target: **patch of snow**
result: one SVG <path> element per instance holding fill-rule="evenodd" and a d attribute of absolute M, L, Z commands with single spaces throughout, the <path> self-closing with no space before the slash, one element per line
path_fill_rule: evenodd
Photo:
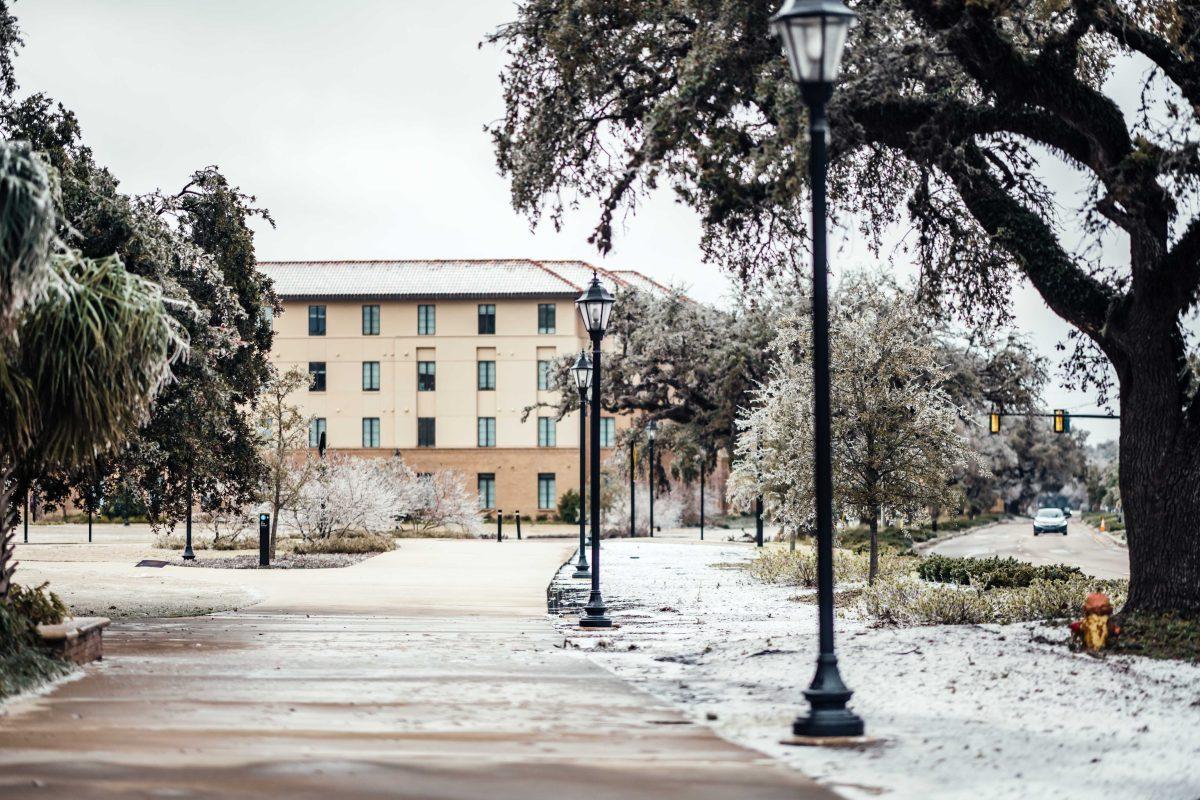
<path fill-rule="evenodd" d="M 779 744 L 806 706 L 802 692 L 812 678 L 817 648 L 816 608 L 811 591 L 760 582 L 735 565 L 753 559 L 753 546 L 681 544 L 640 540 L 609 540 L 604 543 L 603 591 L 616 627 L 609 630 L 579 630 L 573 612 L 561 617 L 559 630 L 594 661 L 672 704 L 726 738 L 778 758 L 848 798 L 1056 798 L 1141 798 L 1195 800 L 1200 794 L 1200 666 L 1126 656 L 1098 658 L 1068 651 L 1066 627 L 1039 624 L 876 628 L 840 608 L 837 624 L 837 646 L 843 678 L 855 693 L 850 706 L 865 719 L 868 735 L 885 740 L 862 750 L 796 747 Z M 586 581 L 571 581 L 569 565 L 555 583 L 585 589 Z"/>

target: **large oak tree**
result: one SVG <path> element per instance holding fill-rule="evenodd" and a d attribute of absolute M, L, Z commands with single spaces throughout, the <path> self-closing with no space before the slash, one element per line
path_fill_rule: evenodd
<path fill-rule="evenodd" d="M 1084 379 L 1115 375 L 1121 418 L 1120 469 L 1131 562 L 1130 609 L 1200 612 L 1200 402 L 1184 322 L 1195 310 L 1200 282 L 1200 135 L 1200 7 L 1189 0 L 859 0 L 841 84 L 832 101 L 832 208 L 877 244 L 892 222 L 911 223 L 925 298 L 979 326 L 1004 320 L 1018 279 L 1028 280 L 1052 310 L 1074 328 L 1073 374 Z M 492 128 L 500 169 L 511 179 L 513 206 L 530 215 L 558 218 L 582 198 L 595 198 L 601 209 L 593 240 L 602 251 L 611 245 L 613 220 L 655 187 L 666 184 L 703 216 L 706 254 L 747 279 L 789 267 L 804 240 L 807 140 L 802 106 L 767 24 L 776 0 L 522 0 L 515 20 L 492 36 L 510 56 L 502 78 L 507 114 Z M 1124 109 L 1109 91 L 1115 68 L 1142 75 L 1145 103 Z M 1081 195 L 1045 180 L 1050 167 L 1069 170 L 1087 190 Z M 1120 260 L 1104 258 L 1100 242 L 1124 242 Z"/>

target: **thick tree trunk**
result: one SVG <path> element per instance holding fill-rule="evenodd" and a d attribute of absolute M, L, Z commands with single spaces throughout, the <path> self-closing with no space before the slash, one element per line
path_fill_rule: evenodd
<path fill-rule="evenodd" d="M 869 564 L 869 577 L 868 581 L 869 585 L 873 585 L 878 572 L 878 534 L 879 520 L 878 515 L 873 515 L 869 520 L 870 539 Z"/>
<path fill-rule="evenodd" d="M 1121 495 L 1125 513 L 1131 580 L 1127 611 L 1173 611 L 1194 615 L 1200 613 L 1200 425 L 1195 418 L 1189 419 L 1182 409 L 1177 354 L 1169 339 L 1160 335 L 1138 335 L 1139 351 L 1119 373 L 1121 419 L 1119 465 Z"/>

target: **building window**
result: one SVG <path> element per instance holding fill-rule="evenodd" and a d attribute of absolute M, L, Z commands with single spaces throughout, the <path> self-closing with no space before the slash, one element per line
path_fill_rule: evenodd
<path fill-rule="evenodd" d="M 362 305 L 362 335 L 380 335 L 380 305 Z"/>
<path fill-rule="evenodd" d="M 554 473 L 540 473 L 538 476 L 538 506 L 539 510 L 546 510 L 555 509 L 557 500 L 556 481 Z"/>
<path fill-rule="evenodd" d="M 477 475 L 477 482 L 479 501 L 479 507 L 482 509 L 491 509 L 495 507 L 495 477 L 494 473 L 481 473 Z"/>
<path fill-rule="evenodd" d="M 615 418 L 609 417 L 601 417 L 600 436 L 601 447 L 614 447 L 616 444 L 616 435 Z"/>
<path fill-rule="evenodd" d="M 540 360 L 537 363 L 537 389 L 540 391 L 547 391 L 551 389 L 552 362 L 548 361 Z"/>
<path fill-rule="evenodd" d="M 261 315 L 268 328 L 273 331 L 274 329 L 274 309 L 270 306 L 263 306 L 261 310 Z"/>
<path fill-rule="evenodd" d="M 493 417 L 479 417 L 477 428 L 477 446 L 483 448 L 496 447 L 496 419 Z"/>
<path fill-rule="evenodd" d="M 430 361 L 417 361 L 418 382 L 418 391 L 424 392 L 436 390 L 436 362 Z"/>
<path fill-rule="evenodd" d="M 326 434 L 327 428 L 327 423 L 325 418 L 315 418 L 310 421 L 309 434 L 309 447 L 316 448 L 320 446 L 320 438 L 322 434 Z"/>
<path fill-rule="evenodd" d="M 477 388 L 481 391 L 494 391 L 496 387 L 496 361 L 478 361 L 478 383 Z"/>
<path fill-rule="evenodd" d="M 379 391 L 380 387 L 380 363 L 376 361 L 371 361 L 367 362 L 362 362 L 362 389 L 365 391 Z"/>
<path fill-rule="evenodd" d="M 552 417 L 538 417 L 538 447 L 556 447 L 556 420 Z"/>
<path fill-rule="evenodd" d="M 436 446 L 436 431 L 435 418 L 417 418 L 417 447 L 431 448 Z"/>
<path fill-rule="evenodd" d="M 326 332 L 326 305 L 310 305 L 308 308 L 308 317 L 309 327 L 308 332 L 310 336 L 324 336 Z"/>
<path fill-rule="evenodd" d="M 552 334 L 556 333 L 556 304 L 538 304 L 538 334 Z"/>
<path fill-rule="evenodd" d="M 436 324 L 435 305 L 422 304 L 418 306 L 418 335 L 434 335 L 436 332 Z"/>
<path fill-rule="evenodd" d="M 380 445 L 380 418 L 362 418 L 362 446 L 365 448 L 378 448 Z"/>
<path fill-rule="evenodd" d="M 495 334 L 496 328 L 496 312 L 494 304 L 478 304 L 478 334 Z"/>
<path fill-rule="evenodd" d="M 308 362 L 308 368 L 310 379 L 310 391 L 318 392 L 322 392 L 326 390 L 326 362 Z"/>

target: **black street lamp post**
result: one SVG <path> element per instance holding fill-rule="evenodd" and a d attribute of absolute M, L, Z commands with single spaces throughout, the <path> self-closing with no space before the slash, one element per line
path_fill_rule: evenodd
<path fill-rule="evenodd" d="M 636 490 L 635 480 L 636 460 L 635 453 L 636 441 L 631 432 L 629 447 L 629 467 L 630 513 L 630 539 L 636 536 Z"/>
<path fill-rule="evenodd" d="M 578 507 L 579 527 L 579 542 L 578 557 L 573 578 L 584 579 L 591 577 L 586 554 L 585 521 L 586 474 L 587 392 L 591 385 L 592 365 L 586 351 L 582 351 L 571 369 L 574 382 L 579 393 L 580 409 L 579 442 L 579 503 Z"/>
<path fill-rule="evenodd" d="M 700 499 L 699 503 L 700 507 L 700 540 L 703 541 L 705 537 L 705 470 L 707 455 L 707 449 L 701 448 L 700 473 Z"/>
<path fill-rule="evenodd" d="M 649 514 L 649 536 L 654 537 L 654 516 L 655 472 L 654 448 L 657 432 L 657 426 L 655 421 L 651 420 L 647 425 L 649 468 L 649 496 L 648 500 L 649 504 L 648 508 Z"/>
<path fill-rule="evenodd" d="M 805 694 L 810 706 L 808 714 L 797 718 L 793 726 L 794 735 L 808 737 L 861 736 L 865 730 L 862 719 L 845 707 L 852 694 L 840 676 L 834 645 L 831 434 L 826 233 L 827 104 L 831 97 L 846 39 L 854 14 L 839 0 L 788 0 L 771 20 L 774 31 L 782 40 L 793 77 L 800 85 L 802 96 L 809 109 L 810 135 L 810 167 L 812 195 L 813 269 L 812 290 L 815 462 L 815 497 L 819 616 L 819 652 L 815 676 Z"/>
<path fill-rule="evenodd" d="M 592 555 L 591 562 L 591 590 L 584 616 L 579 620 L 582 627 L 609 627 L 613 624 L 607 616 L 600 585 L 600 474 L 601 468 L 600 451 L 601 367 L 601 343 L 610 319 L 614 298 L 602 285 L 594 272 L 590 285 L 576 301 L 585 329 L 590 335 L 592 346 L 591 404 L 592 410 L 590 423 L 590 480 L 589 517 Z"/>
<path fill-rule="evenodd" d="M 195 557 L 192 546 L 192 515 L 193 497 L 192 466 L 190 461 L 187 468 L 186 483 L 187 504 L 185 528 L 185 547 L 182 557 L 185 560 L 194 560 Z"/>

